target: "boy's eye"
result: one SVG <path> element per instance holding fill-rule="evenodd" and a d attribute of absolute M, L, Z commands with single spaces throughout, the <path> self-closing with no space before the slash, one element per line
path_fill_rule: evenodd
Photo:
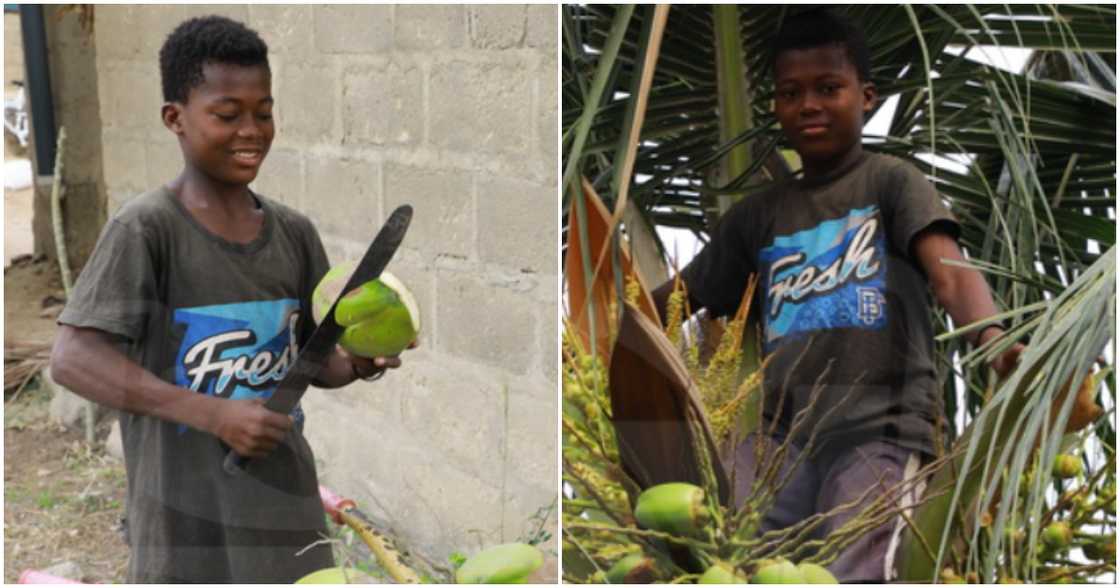
<path fill-rule="evenodd" d="M 232 122 L 237 119 L 237 114 L 232 114 L 222 113 L 214 113 L 216 117 L 225 122 Z"/>
<path fill-rule="evenodd" d="M 271 113 L 267 112 L 268 113 L 258 113 L 257 116 L 258 119 L 264 121 L 271 121 L 273 117 Z"/>
<path fill-rule="evenodd" d="M 830 95 L 834 93 L 838 90 L 838 86 L 835 84 L 826 84 L 821 87 L 821 91 L 823 94 Z"/>

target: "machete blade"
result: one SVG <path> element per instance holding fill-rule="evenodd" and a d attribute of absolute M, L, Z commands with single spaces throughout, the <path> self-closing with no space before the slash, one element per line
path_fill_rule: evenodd
<path fill-rule="evenodd" d="M 359 286 L 380 276 L 403 240 L 412 219 L 412 206 L 404 205 L 395 209 L 370 245 L 327 313 L 299 352 L 298 356 L 264 406 L 270 410 L 283 414 L 289 414 L 295 407 L 322 367 L 325 360 L 333 351 L 344 330 L 335 319 L 335 309 L 339 301 L 348 293 Z M 226 471 L 232 473 L 240 472 L 245 459 L 230 450 L 224 463 Z"/>

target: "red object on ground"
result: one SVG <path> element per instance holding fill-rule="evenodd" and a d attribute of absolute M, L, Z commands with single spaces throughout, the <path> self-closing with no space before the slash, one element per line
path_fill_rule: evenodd
<path fill-rule="evenodd" d="M 324 486 L 320 485 L 319 488 L 320 497 L 325 510 L 335 523 L 340 525 L 344 524 L 339 513 L 348 508 L 356 508 L 356 503 L 350 499 L 340 497 Z"/>
<path fill-rule="evenodd" d="M 82 582 L 59 577 L 36 570 L 29 569 L 23 571 L 19 577 L 18 584 L 82 584 Z"/>

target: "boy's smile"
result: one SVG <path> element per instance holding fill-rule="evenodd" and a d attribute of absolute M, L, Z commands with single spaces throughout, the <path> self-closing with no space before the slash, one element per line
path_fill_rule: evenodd
<path fill-rule="evenodd" d="M 180 138 L 180 143 L 188 166 L 221 184 L 245 186 L 254 180 L 276 134 L 272 114 L 271 78 L 268 68 L 263 66 L 246 67 L 221 63 L 208 63 L 203 66 L 203 82 L 190 89 L 186 104 L 175 103 L 167 105 L 174 112 L 165 112 L 165 122 Z"/>
<path fill-rule="evenodd" d="M 785 50 L 775 60 L 775 83 L 774 112 L 788 141 L 803 159 L 807 177 L 826 173 L 847 159 L 861 152 L 860 142 L 864 114 L 871 112 L 876 96 L 873 84 L 860 81 L 857 71 L 842 46 L 834 45 L 803 49 Z"/>

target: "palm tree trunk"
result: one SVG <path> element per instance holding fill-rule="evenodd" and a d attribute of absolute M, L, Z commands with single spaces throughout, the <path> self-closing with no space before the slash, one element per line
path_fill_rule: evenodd
<path fill-rule="evenodd" d="M 740 30 L 739 9 L 737 5 L 719 4 L 712 7 L 719 105 L 720 142 L 725 143 L 754 127 L 755 121 L 750 107 L 751 97 L 747 84 L 743 50 L 745 40 Z M 720 185 L 725 185 L 747 172 L 751 165 L 751 152 L 748 143 L 734 148 L 724 159 L 720 168 Z M 756 372 L 760 363 L 760 354 L 757 344 L 757 338 L 753 336 L 757 328 L 757 320 L 749 318 L 743 341 L 743 359 L 741 365 L 741 376 Z M 714 209 L 708 208 L 709 215 L 715 212 L 715 218 L 709 218 L 709 227 L 744 195 L 717 195 Z M 757 411 L 751 410 L 739 425 L 743 433 L 754 429 L 758 419 Z"/>

